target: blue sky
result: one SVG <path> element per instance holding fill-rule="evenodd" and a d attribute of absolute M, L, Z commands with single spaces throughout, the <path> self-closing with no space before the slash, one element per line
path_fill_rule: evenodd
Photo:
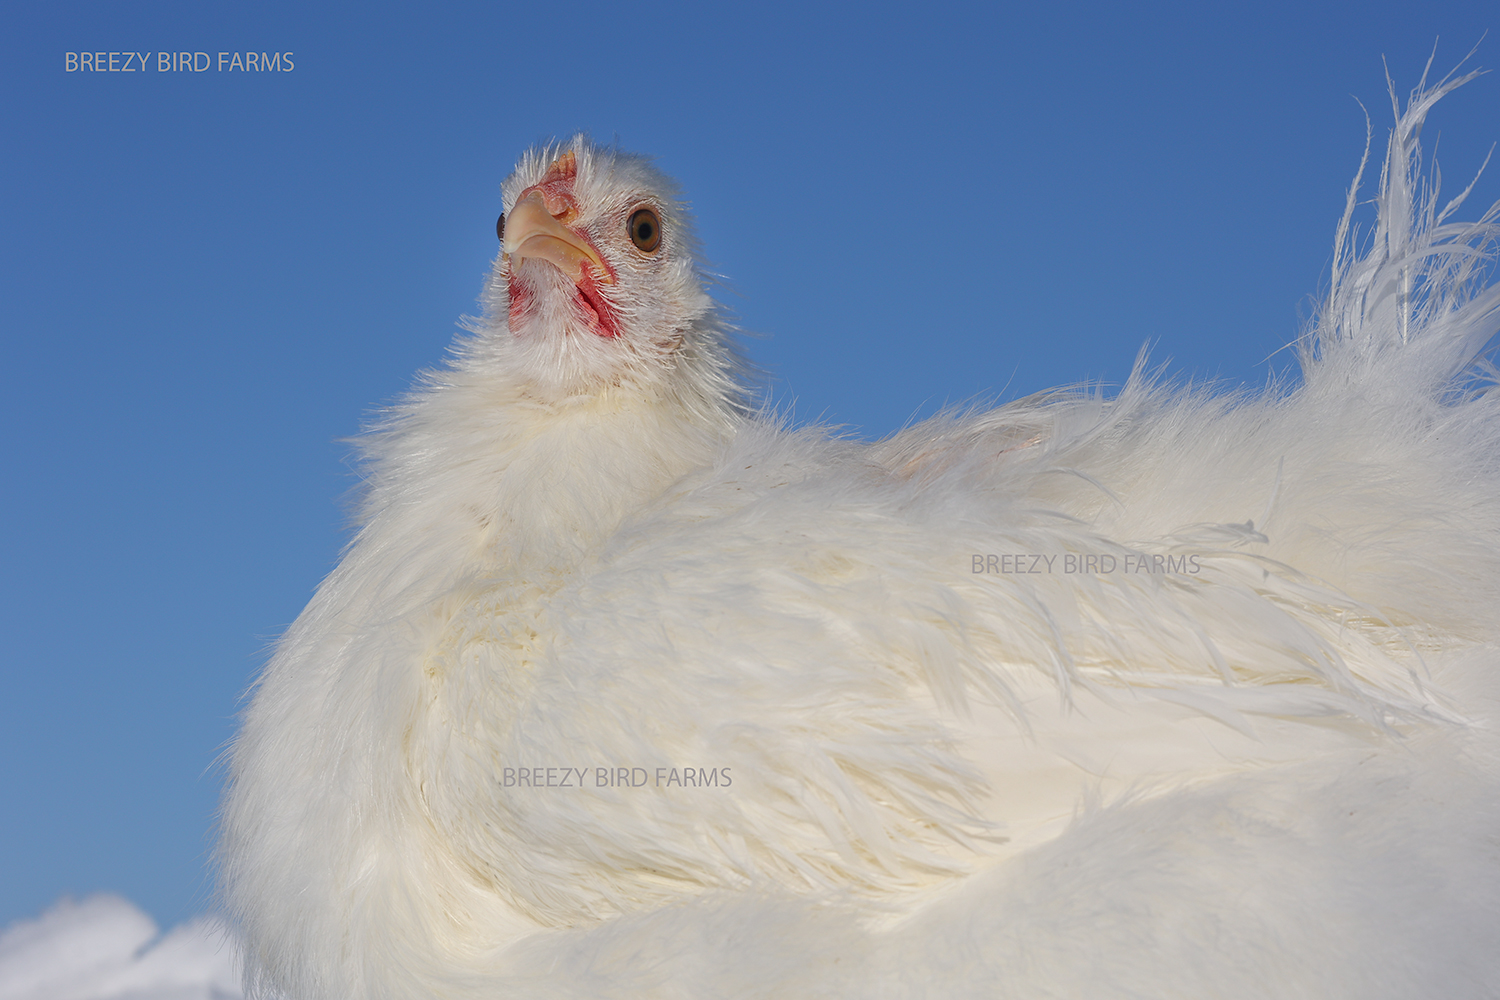
<path fill-rule="evenodd" d="M 1500 21 L 1494 2 L 1316 4 L 813 5 L 448 4 L 365 4 L 357 14 L 307 12 L 301 4 L 59 3 L 8 10 L 0 166 L 0 324 L 4 354 L 4 658 L 0 662 L 0 923 L 37 912 L 63 893 L 122 892 L 169 925 L 210 905 L 204 867 L 220 777 L 212 765 L 265 651 L 337 559 L 353 472 L 343 439 L 442 355 L 494 255 L 499 183 L 525 146 L 581 129 L 655 156 L 693 201 L 708 253 L 779 403 L 878 436 L 949 401 L 1013 397 L 1085 379 L 1121 382 L 1143 343 L 1180 375 L 1262 384 L 1326 276 L 1332 233 L 1364 142 L 1363 100 L 1381 143 L 1391 119 L 1381 56 L 1405 95 L 1437 41 L 1439 77 Z M 1451 193 L 1463 188 L 1500 134 L 1500 76 L 1487 76 L 1447 98 L 1429 122 Z M 158 51 L 292 52 L 292 72 L 159 72 Z M 146 52 L 147 73 L 67 71 L 67 52 Z M 1500 197 L 1499 166 L 1478 183 L 1471 214 Z M 1471 65 L 1500 66 L 1500 33 L 1483 43 Z"/>

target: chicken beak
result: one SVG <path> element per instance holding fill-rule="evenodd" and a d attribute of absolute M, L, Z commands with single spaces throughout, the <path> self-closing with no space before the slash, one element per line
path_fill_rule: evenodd
<path fill-rule="evenodd" d="M 533 188 L 521 196 L 505 220 L 503 249 L 513 262 L 525 258 L 534 258 L 550 262 L 577 284 L 583 280 L 586 263 L 593 266 L 595 281 L 601 284 L 613 284 L 615 279 L 594 248 L 585 240 L 551 214 L 541 191 Z"/>

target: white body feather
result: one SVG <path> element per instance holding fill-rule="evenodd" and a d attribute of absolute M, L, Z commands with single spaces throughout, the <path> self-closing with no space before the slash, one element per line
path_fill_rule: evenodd
<path fill-rule="evenodd" d="M 870 446 L 753 417 L 737 405 L 712 307 L 696 284 L 662 300 L 691 320 L 608 375 L 610 345 L 571 335 L 550 348 L 510 332 L 499 263 L 487 323 L 370 438 L 372 480 L 359 535 L 267 666 L 234 749 L 221 852 L 227 899 L 244 932 L 252 988 L 301 1000 L 423 997 L 1483 997 L 1500 990 L 1500 395 L 1465 381 L 1500 321 L 1500 291 L 1478 283 L 1491 224 L 1453 225 L 1420 192 L 1415 138 L 1428 107 L 1459 80 L 1417 93 L 1392 137 L 1371 247 L 1352 255 L 1346 218 L 1329 299 L 1304 352 L 1304 382 L 1256 396 L 1173 390 L 1139 373 L 1116 399 L 1056 392 L 988 412 L 938 417 Z M 641 162 L 577 142 L 578 175 L 660 182 Z M 520 769 L 571 768 L 566 786 L 520 785 Z M 508 205 L 551 156 L 537 153 L 506 187 Z"/>

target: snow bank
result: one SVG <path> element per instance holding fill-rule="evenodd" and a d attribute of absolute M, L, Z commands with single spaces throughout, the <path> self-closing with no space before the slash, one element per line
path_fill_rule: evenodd
<path fill-rule="evenodd" d="M 236 950 L 222 924 L 209 918 L 197 918 L 162 935 L 152 918 L 128 901 L 117 896 L 95 895 L 80 902 L 64 899 L 36 919 L 17 921 L 0 933 L 0 1000 L 237 1000 L 241 997 Z"/>

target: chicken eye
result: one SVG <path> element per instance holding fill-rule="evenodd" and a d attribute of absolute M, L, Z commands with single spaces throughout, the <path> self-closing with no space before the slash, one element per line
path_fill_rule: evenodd
<path fill-rule="evenodd" d="M 503 245 L 504 239 L 504 215 L 503 213 L 497 218 L 496 229 L 497 237 Z"/>
<path fill-rule="evenodd" d="M 628 230 L 632 241 L 637 248 L 646 253 L 654 253 L 659 246 L 661 238 L 659 217 L 651 208 L 641 208 L 632 213 L 628 222 Z"/>

